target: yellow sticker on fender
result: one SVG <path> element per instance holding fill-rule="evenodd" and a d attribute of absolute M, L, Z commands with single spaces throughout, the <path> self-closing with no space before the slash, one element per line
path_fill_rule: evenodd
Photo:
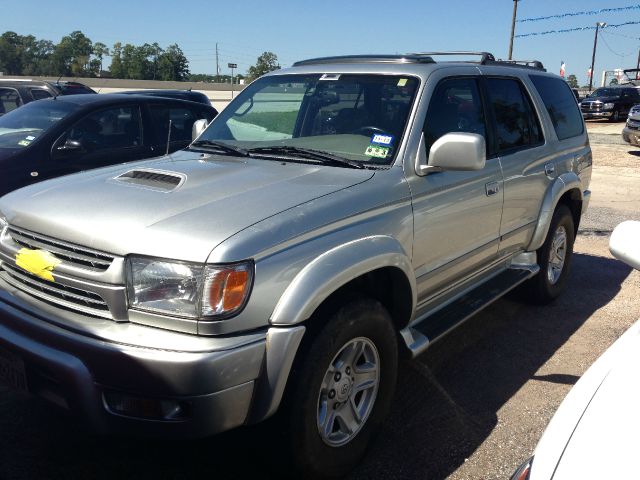
<path fill-rule="evenodd" d="M 55 281 L 52 273 L 56 266 L 62 262 L 49 252 L 42 250 L 33 250 L 25 248 L 20 249 L 16 255 L 16 265 L 29 272 L 43 279 L 53 282 Z"/>

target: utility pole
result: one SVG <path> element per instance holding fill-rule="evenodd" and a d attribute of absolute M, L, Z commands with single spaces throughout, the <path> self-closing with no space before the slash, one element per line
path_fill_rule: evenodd
<path fill-rule="evenodd" d="M 640 51 L 639 49 L 637 64 L 636 69 L 639 70 L 640 70 Z M 636 80 L 639 80 L 640 78 L 640 71 L 636 71 Z"/>
<path fill-rule="evenodd" d="M 596 27 L 594 41 L 591 66 L 590 72 L 591 72 L 589 83 L 589 92 L 591 92 L 593 84 L 594 69 L 595 59 L 597 44 L 598 34 L 599 28 L 603 28 L 607 26 L 606 22 L 597 22 Z"/>
<path fill-rule="evenodd" d="M 511 31 L 509 47 L 508 56 L 508 60 L 512 60 L 513 43 L 515 31 L 515 27 L 517 12 L 517 5 L 519 0 L 513 0 L 514 4 L 512 20 Z"/>
<path fill-rule="evenodd" d="M 220 72 L 219 65 L 218 46 L 218 44 L 216 41 L 216 83 L 219 83 L 219 76 Z"/>

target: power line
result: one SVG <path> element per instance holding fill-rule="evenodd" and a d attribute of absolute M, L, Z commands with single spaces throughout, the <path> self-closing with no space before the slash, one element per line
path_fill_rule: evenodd
<path fill-rule="evenodd" d="M 547 16 L 535 17 L 517 20 L 518 23 L 531 22 L 553 19 L 572 17 L 576 16 L 591 15 L 599 15 L 605 13 L 615 13 L 634 10 L 640 10 L 640 4 L 624 7 L 615 7 L 596 10 L 586 11 L 572 12 L 560 14 L 551 15 Z"/>
<path fill-rule="evenodd" d="M 519 34 L 514 37 L 519 38 L 534 36 L 540 36 L 552 34 L 565 33 L 573 32 L 578 31 L 583 31 L 594 30 L 597 28 L 594 26 L 587 26 L 583 27 L 578 27 L 565 29 L 555 30 L 551 30 L 540 32 L 536 32 L 524 34 Z M 619 24 L 607 24 L 607 29 L 613 28 L 617 28 L 629 25 L 636 25 L 640 24 L 640 21 L 630 21 Z"/>
<path fill-rule="evenodd" d="M 601 38 L 605 45 L 611 53 L 618 56 L 623 58 L 625 57 L 636 53 L 635 49 L 631 52 L 624 54 L 619 53 L 613 50 L 608 43 L 604 35 Z M 605 33 L 605 32 L 601 30 L 601 33 Z"/>

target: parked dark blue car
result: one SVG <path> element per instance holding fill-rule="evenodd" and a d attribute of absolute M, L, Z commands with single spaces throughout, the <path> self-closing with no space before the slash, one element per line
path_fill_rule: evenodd
<path fill-rule="evenodd" d="M 192 141 L 192 125 L 198 119 L 212 120 L 217 112 L 210 106 L 188 101 L 140 95 L 75 95 L 64 96 L 32 102 L 0 117 L 0 196 L 10 191 L 45 179 L 89 169 L 162 155 L 168 150 L 172 152 L 186 147 Z"/>

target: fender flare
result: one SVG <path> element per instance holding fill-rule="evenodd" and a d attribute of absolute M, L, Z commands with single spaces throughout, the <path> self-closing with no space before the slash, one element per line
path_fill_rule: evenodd
<path fill-rule="evenodd" d="M 270 323 L 276 325 L 295 325 L 309 318 L 313 313 L 330 295 L 350 281 L 366 273 L 385 267 L 395 267 L 402 271 L 408 279 L 412 292 L 412 315 L 415 310 L 417 298 L 415 277 L 410 259 L 398 241 L 391 237 L 379 235 L 354 240 L 337 246 L 320 255 L 304 267 L 296 276 L 279 299 L 270 319 Z"/>
<path fill-rule="evenodd" d="M 534 251 L 540 248 L 543 244 L 547 235 L 555 209 L 562 195 L 571 190 L 577 190 L 580 196 L 579 201 L 583 200 L 582 184 L 578 175 L 574 172 L 565 172 L 556 178 L 553 183 L 549 186 L 543 200 L 537 224 L 534 233 L 527 249 L 529 251 Z"/>

